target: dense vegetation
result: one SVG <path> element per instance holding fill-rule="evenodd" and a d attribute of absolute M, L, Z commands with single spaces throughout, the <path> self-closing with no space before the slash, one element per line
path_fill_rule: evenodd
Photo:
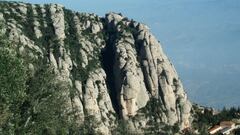
<path fill-rule="evenodd" d="M 69 132 L 69 127 L 71 124 L 68 120 L 68 111 L 66 105 L 66 100 L 64 94 L 68 94 L 66 92 L 68 88 L 61 80 L 56 80 L 56 75 L 50 65 L 40 67 L 31 75 L 27 70 L 27 66 L 28 62 L 21 58 L 14 49 L 14 43 L 9 42 L 5 36 L 1 34 L 0 37 L 0 104 L 0 134 L 8 135 L 11 134 L 63 134 Z"/>
<path fill-rule="evenodd" d="M 0 51 L 0 103 L 0 127 L 4 127 L 6 130 L 6 127 L 11 127 L 10 123 L 17 123 L 18 121 L 19 114 L 20 112 L 19 107 L 24 101 L 26 97 L 27 96 L 25 91 L 27 87 L 26 84 L 26 71 L 24 68 L 22 60 L 17 58 L 13 53 L 13 52 L 6 47 L 4 47 L 8 45 L 6 41 L 4 39 L 3 41 L 3 36 L 1 36 L 0 43 L 1 44 Z"/>

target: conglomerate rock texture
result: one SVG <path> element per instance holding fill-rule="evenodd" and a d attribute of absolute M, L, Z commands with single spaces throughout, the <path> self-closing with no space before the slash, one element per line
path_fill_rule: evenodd
<path fill-rule="evenodd" d="M 191 126 L 191 105 L 184 90 L 181 82 L 172 64 L 164 53 L 159 42 L 151 33 L 146 25 L 137 22 L 124 17 L 120 14 L 110 13 L 104 17 L 100 17 L 94 14 L 82 13 L 76 12 L 66 9 L 62 6 L 57 4 L 36 5 L 30 4 L 11 2 L 0 2 L 0 19 L 6 24 L 5 33 L 14 44 L 19 53 L 28 59 L 29 67 L 30 72 L 34 72 L 39 66 L 37 61 L 44 59 L 46 64 L 54 66 L 55 71 L 59 78 L 69 83 L 74 92 L 66 95 L 68 98 L 69 110 L 75 110 L 76 117 L 75 121 L 80 124 L 84 122 L 87 117 L 94 117 L 98 124 L 93 128 L 100 133 L 105 134 L 112 134 L 113 129 L 118 126 L 117 120 L 122 119 L 128 122 L 131 129 L 139 133 L 145 128 L 150 127 L 153 120 L 168 125 L 177 125 L 182 129 Z M 154 114 L 151 113 L 155 110 Z"/>

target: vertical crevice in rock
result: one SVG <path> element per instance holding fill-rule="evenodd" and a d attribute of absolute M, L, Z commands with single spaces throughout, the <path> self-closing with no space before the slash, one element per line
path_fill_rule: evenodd
<path fill-rule="evenodd" d="M 35 9 L 38 16 L 37 15 L 38 18 L 37 19 L 39 23 L 39 29 L 42 33 L 44 30 L 44 18 L 43 20 L 44 16 L 44 13 L 41 11 L 43 10 L 42 6 L 38 5 L 35 5 Z M 42 35 L 39 39 L 39 43 L 40 41 L 42 44 L 43 39 Z"/>
<path fill-rule="evenodd" d="M 146 60 L 142 58 L 141 55 L 141 48 L 142 50 L 144 46 L 142 45 L 144 45 L 143 42 L 145 41 L 139 40 L 137 38 L 137 33 L 133 33 L 135 41 L 136 50 L 138 58 L 139 59 L 137 59 L 140 64 L 141 69 L 143 73 L 144 83 L 146 87 L 146 88 L 151 95 L 153 96 L 151 92 L 151 87 L 149 82 L 148 81 L 148 77 L 147 75 L 149 71 L 148 70 L 144 65 L 144 62 L 142 61 Z"/>
<path fill-rule="evenodd" d="M 46 5 L 43 7 L 46 13 L 45 17 L 44 18 L 45 22 L 46 20 L 46 27 L 44 27 L 44 29 L 43 34 L 44 32 L 43 43 L 44 47 L 46 50 L 46 54 L 49 62 L 51 62 L 52 57 L 51 54 L 51 44 L 54 33 L 54 28 L 53 23 L 51 19 L 50 6 L 48 5 Z"/>
<path fill-rule="evenodd" d="M 144 50 L 144 42 L 146 42 L 145 39 L 138 39 L 138 37 L 140 34 L 142 30 L 140 30 L 137 28 L 140 24 L 132 20 L 131 21 L 128 27 L 129 27 L 131 28 L 131 32 L 133 36 L 135 43 L 135 47 L 137 54 L 137 60 L 140 64 L 141 71 L 143 72 L 143 77 L 145 86 L 147 90 L 151 95 L 153 97 L 155 96 L 153 95 L 151 90 L 152 88 L 150 83 L 149 82 L 149 76 L 148 78 L 149 69 L 145 67 L 147 66 L 144 64 L 146 64 L 147 58 L 144 58 L 141 53 L 143 53 L 140 51 Z"/>
<path fill-rule="evenodd" d="M 160 105 L 164 106 L 164 110 L 166 110 L 166 105 L 165 107 L 166 104 L 164 99 L 164 95 L 163 90 L 160 84 L 159 85 L 159 89 L 158 87 L 159 91 L 158 95 L 159 94 L 158 96 L 160 97 L 159 102 L 160 100 L 162 104 Z"/>
<path fill-rule="evenodd" d="M 116 89 L 115 83 L 114 70 L 115 53 L 114 46 L 116 38 L 116 34 L 113 29 L 109 28 L 108 29 L 108 24 L 106 24 L 106 20 L 102 18 L 103 25 L 104 23 L 105 25 L 105 32 L 104 30 L 106 37 L 105 36 L 106 43 L 106 47 L 102 49 L 102 66 L 104 70 L 106 73 L 107 77 L 106 79 L 107 87 L 109 91 L 110 96 L 113 106 L 114 109 L 116 113 L 120 116 L 120 109 L 118 96 L 118 92 Z"/>
<path fill-rule="evenodd" d="M 35 33 L 34 30 L 34 23 L 33 25 L 34 21 L 34 18 L 33 9 L 32 5 L 28 4 L 27 3 L 27 8 L 26 23 L 25 21 L 24 26 L 25 30 L 22 31 L 24 31 L 26 36 L 30 38 L 28 39 L 34 40 L 32 41 L 36 41 L 36 35 L 33 33 Z"/>
<path fill-rule="evenodd" d="M 75 65 L 74 63 L 71 71 L 73 75 L 72 78 L 73 79 L 75 80 L 81 78 L 79 71 L 78 71 L 82 63 L 82 59 L 79 51 L 81 46 L 79 43 L 79 41 L 77 35 L 77 31 L 76 26 L 73 20 L 75 15 L 72 11 L 65 9 L 64 8 L 65 22 L 65 27 L 66 25 L 65 33 L 66 37 L 64 41 L 65 46 L 66 50 L 70 51 L 71 56 L 70 56 L 73 62 L 75 62 Z"/>

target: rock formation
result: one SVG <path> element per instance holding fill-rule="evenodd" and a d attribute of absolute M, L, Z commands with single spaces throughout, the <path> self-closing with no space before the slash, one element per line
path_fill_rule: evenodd
<path fill-rule="evenodd" d="M 84 122 L 86 118 L 91 117 L 96 121 L 95 131 L 104 134 L 111 134 L 118 125 L 117 119 L 122 119 L 128 122 L 131 130 L 140 133 L 146 128 L 151 126 L 150 121 L 154 120 L 167 125 L 177 125 L 182 129 L 191 126 L 191 104 L 188 99 L 181 82 L 172 64 L 164 53 L 159 42 L 151 33 L 148 27 L 145 25 L 129 19 L 119 14 L 113 13 L 109 13 L 104 17 L 100 17 L 94 14 L 82 13 L 71 11 L 58 4 L 36 5 L 12 2 L 0 2 L 0 20 L 6 24 L 5 33 L 12 42 L 16 43 L 14 47 L 26 59 L 30 71 L 34 72 L 39 65 L 35 62 L 44 59 L 47 64 L 54 66 L 56 74 L 71 86 L 68 96 L 69 110 L 75 110 L 76 122 L 80 124 Z M 156 110 L 156 114 L 150 115 L 151 109 Z"/>

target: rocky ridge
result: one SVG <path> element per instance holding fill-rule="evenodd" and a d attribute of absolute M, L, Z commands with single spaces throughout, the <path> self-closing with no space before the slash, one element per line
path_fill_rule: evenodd
<path fill-rule="evenodd" d="M 28 70 L 34 73 L 38 67 L 38 61 L 43 60 L 54 67 L 56 73 L 60 79 L 68 83 L 72 87 L 67 92 L 69 106 L 68 110 L 74 110 L 76 123 L 83 124 L 87 117 L 92 117 L 95 121 L 96 125 L 93 127 L 96 132 L 104 134 L 112 134 L 113 130 L 118 126 L 118 118 L 127 121 L 129 127 L 133 132 L 142 133 L 144 129 L 152 126 L 151 121 L 156 121 L 168 125 L 176 125 L 182 129 L 191 126 L 191 104 L 188 99 L 181 82 L 172 64 L 164 53 L 159 42 L 151 33 L 148 27 L 145 25 L 129 19 L 119 14 L 113 13 L 109 13 L 104 17 L 100 17 L 94 14 L 82 13 L 76 12 L 66 9 L 62 6 L 57 4 L 36 5 L 23 3 L 9 2 L 0 2 L 0 19 L 6 24 L 5 33 L 14 44 L 17 50 L 28 62 Z M 151 114 L 152 110 L 155 114 Z"/>

